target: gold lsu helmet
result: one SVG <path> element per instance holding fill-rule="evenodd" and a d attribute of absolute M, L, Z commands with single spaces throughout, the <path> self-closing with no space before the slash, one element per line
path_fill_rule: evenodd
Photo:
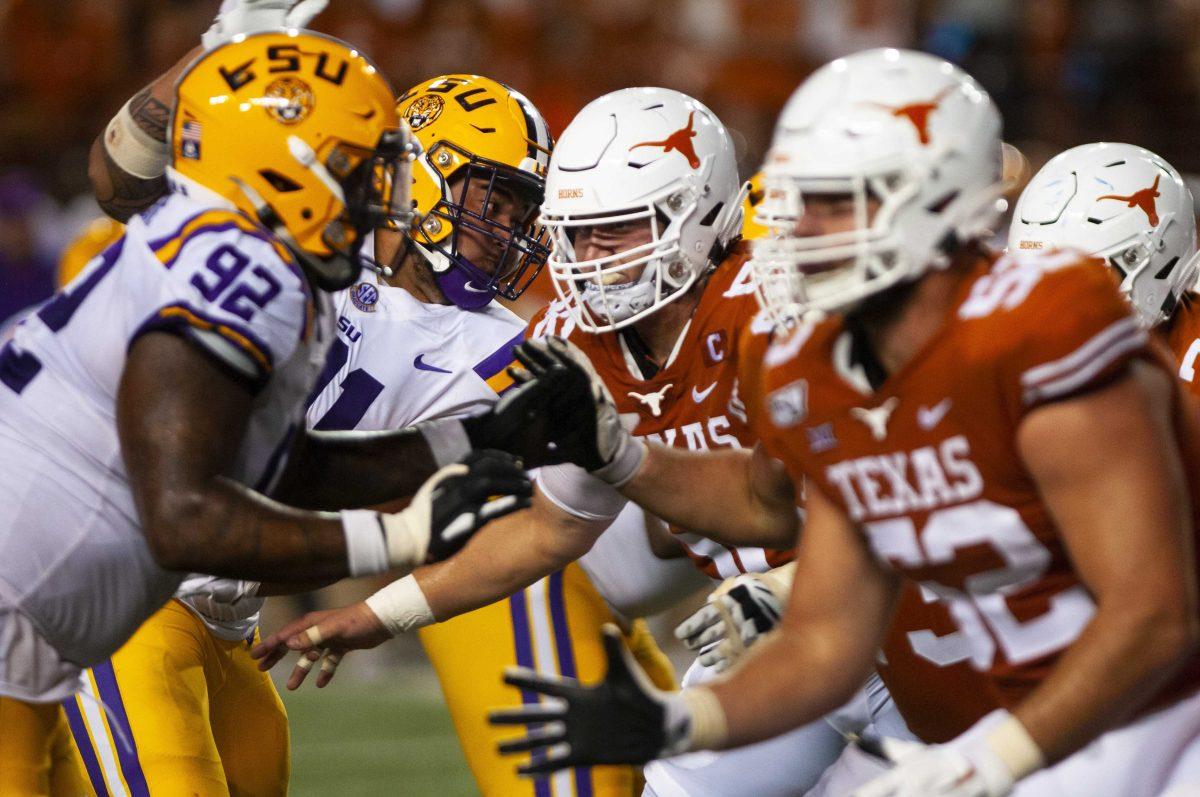
<path fill-rule="evenodd" d="M 199 57 L 178 80 L 171 126 L 172 178 L 183 177 L 219 194 L 275 232 L 303 263 L 318 286 L 333 291 L 352 283 L 361 271 L 358 252 L 370 231 L 381 226 L 411 224 L 412 210 L 408 192 L 413 145 L 410 132 L 398 119 L 390 86 L 370 61 L 343 41 L 309 31 L 283 30 L 242 36 Z"/>
<path fill-rule="evenodd" d="M 124 225 L 106 216 L 102 216 L 88 223 L 65 248 L 59 261 L 56 278 L 57 288 L 62 289 L 79 275 L 87 264 L 121 237 L 124 233 Z"/>
<path fill-rule="evenodd" d="M 767 228 L 756 219 L 756 211 L 765 198 L 766 194 L 763 181 L 763 174 L 761 171 L 754 174 L 748 181 L 743 190 L 743 223 L 741 234 L 742 240 L 752 240 L 764 237 L 768 232 Z"/>
<path fill-rule="evenodd" d="M 486 77 L 464 74 L 438 76 L 412 88 L 397 100 L 397 111 L 410 127 L 422 147 L 413 170 L 412 199 L 420 218 L 409 230 L 408 240 L 428 261 L 446 298 L 461 307 L 475 309 L 488 303 L 496 295 L 512 301 L 522 294 L 543 266 L 549 252 L 546 235 L 535 222 L 543 196 L 552 143 L 547 125 L 536 107 L 519 92 Z M 485 268 L 461 254 L 459 232 L 468 229 L 498 249 L 496 264 Z M 500 218 L 493 211 L 493 194 L 499 189 L 518 199 L 524 214 Z"/>

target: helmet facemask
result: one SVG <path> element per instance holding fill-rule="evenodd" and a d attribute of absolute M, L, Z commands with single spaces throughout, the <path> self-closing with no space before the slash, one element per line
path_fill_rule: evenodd
<path fill-rule="evenodd" d="M 896 218 L 919 194 L 920 183 L 907 168 L 869 176 L 812 179 L 792 177 L 767 178 L 766 197 L 757 210 L 754 220 L 769 231 L 754 243 L 753 267 L 760 303 L 776 323 L 788 324 L 808 311 L 832 312 L 849 310 L 867 297 L 890 288 L 911 275 L 914 269 L 908 268 Z M 843 197 L 852 204 L 853 224 L 851 229 L 816 235 L 797 235 L 805 213 L 805 197 Z"/>
<path fill-rule="evenodd" d="M 1128 297 L 1136 312 L 1139 322 L 1145 328 L 1151 328 L 1168 319 L 1173 313 L 1184 292 L 1193 284 L 1200 265 L 1200 254 L 1191 251 L 1171 258 L 1161 265 L 1155 262 L 1155 255 L 1165 247 L 1164 238 L 1171 225 L 1179 223 L 1172 214 L 1165 214 L 1156 228 L 1138 233 L 1126 240 L 1092 254 L 1103 259 L 1121 276 L 1120 290 Z"/>
<path fill-rule="evenodd" d="M 681 245 L 681 230 L 700 210 L 693 189 L 673 187 L 643 205 L 597 214 L 542 216 L 555 245 L 549 261 L 556 292 L 578 310 L 577 324 L 588 331 L 600 332 L 618 329 L 634 323 L 687 292 L 702 272 L 684 257 Z M 575 245 L 580 230 L 626 225 L 641 221 L 648 229 L 648 241 L 604 256 L 582 261 L 577 260 Z M 705 264 L 712 253 L 704 253 Z"/>
<path fill-rule="evenodd" d="M 453 152 L 463 164 L 449 176 L 438 173 L 442 188 L 442 197 L 411 232 L 410 239 L 429 261 L 442 291 L 455 304 L 466 309 L 476 309 L 487 304 L 496 296 L 510 301 L 518 298 L 531 284 L 546 262 L 549 252 L 548 237 L 543 227 L 536 223 L 544 188 L 541 180 L 521 170 L 476 156 L 447 141 L 438 143 L 428 155 L 434 163 Z M 495 263 L 490 269 L 472 261 L 463 250 L 466 238 L 472 238 L 497 252 Z M 514 202 L 527 207 L 519 218 L 500 220 L 492 209 L 503 202 Z"/>

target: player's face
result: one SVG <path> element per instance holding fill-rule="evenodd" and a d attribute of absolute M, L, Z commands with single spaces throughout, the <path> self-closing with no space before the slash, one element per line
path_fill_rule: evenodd
<path fill-rule="evenodd" d="M 857 211 L 855 197 L 851 194 L 806 194 L 803 201 L 803 208 L 796 221 L 793 232 L 796 237 L 813 237 L 850 232 L 858 229 L 860 222 Z M 871 223 L 880 205 L 879 201 L 873 197 L 868 196 L 865 221 L 867 225 Z"/>
<path fill-rule="evenodd" d="M 536 217 L 538 209 L 537 198 L 527 195 L 514 186 L 498 180 L 494 181 L 481 178 L 471 178 L 463 192 L 463 178 L 451 181 L 451 193 L 462 198 L 461 202 L 466 212 L 476 215 L 497 227 L 508 227 L 523 233 L 528 232 Z M 519 253 L 511 248 L 505 256 L 506 241 L 499 237 L 492 237 L 469 225 L 458 225 L 456 241 L 459 253 L 471 263 L 486 273 L 504 275 L 517 264 Z M 505 263 L 500 263 L 501 257 L 505 257 Z"/>
<path fill-rule="evenodd" d="M 651 243 L 654 239 L 651 219 L 635 219 L 611 224 L 578 227 L 574 232 L 573 243 L 576 261 L 581 262 L 607 257 Z M 639 267 L 605 274 L 601 279 L 604 285 L 620 285 L 635 282 L 643 270 Z M 608 268 L 639 258 L 638 253 L 614 261 Z"/>

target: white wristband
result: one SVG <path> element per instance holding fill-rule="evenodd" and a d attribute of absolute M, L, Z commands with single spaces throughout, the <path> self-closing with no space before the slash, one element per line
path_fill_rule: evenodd
<path fill-rule="evenodd" d="M 1005 710 L 1004 716 L 986 735 L 984 741 L 986 746 L 1008 769 L 1013 780 L 1017 781 L 1045 766 L 1044 754 L 1019 720 Z"/>
<path fill-rule="evenodd" d="M 393 636 L 432 624 L 435 620 L 427 601 L 414 576 L 409 575 L 389 584 L 365 600 L 368 607 L 372 609 L 383 624 Z"/>
<path fill-rule="evenodd" d="M 647 445 L 641 440 L 630 436 L 619 449 L 611 462 L 603 467 L 593 471 L 594 475 L 616 488 L 621 488 L 634 478 L 647 457 Z"/>
<path fill-rule="evenodd" d="M 399 568 L 410 571 L 424 562 L 429 544 L 429 535 L 428 502 L 415 500 L 413 504 L 402 512 L 394 514 L 380 514 L 380 521 L 384 529 L 387 559 L 391 568 Z"/>
<path fill-rule="evenodd" d="M 434 421 L 428 421 L 417 424 L 416 428 L 424 437 L 439 468 L 458 462 L 472 450 L 472 446 L 461 421 L 457 419 L 443 419 Z"/>
<path fill-rule="evenodd" d="M 111 158 L 122 170 L 140 179 L 151 179 L 163 176 L 169 160 L 169 145 L 165 142 L 156 140 L 142 129 L 134 120 L 127 102 L 110 121 L 104 133 L 103 145 Z"/>
<path fill-rule="evenodd" d="M 380 513 L 369 510 L 344 510 L 340 514 L 346 541 L 348 569 L 351 576 L 371 575 L 386 572 L 389 566 L 389 553 L 383 518 Z"/>
<path fill-rule="evenodd" d="M 717 696 L 709 689 L 702 687 L 684 689 L 680 696 L 690 711 L 691 728 L 687 744 L 688 750 L 716 749 L 722 746 L 728 736 L 728 730 L 725 712 Z"/>

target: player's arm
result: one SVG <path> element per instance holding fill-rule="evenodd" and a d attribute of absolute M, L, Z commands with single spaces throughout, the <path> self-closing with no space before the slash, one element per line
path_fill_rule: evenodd
<path fill-rule="evenodd" d="M 859 533 L 833 504 L 815 492 L 811 497 L 809 521 L 798 548 L 795 581 L 778 633 L 756 645 L 733 675 L 714 684 L 668 695 L 655 689 L 611 633 L 606 641 L 610 667 L 603 683 L 585 687 L 570 679 L 541 676 L 526 670 L 514 670 L 505 678 L 509 684 L 562 699 L 557 705 L 535 704 L 492 714 L 493 724 L 542 724 L 525 738 L 501 744 L 502 753 L 535 752 L 533 762 L 520 770 L 535 775 L 568 766 L 603 763 L 637 763 L 694 749 L 726 749 L 766 739 L 819 718 L 848 700 L 867 677 L 891 617 L 899 579 L 876 562 Z"/>
<path fill-rule="evenodd" d="M 1198 644 L 1197 599 L 1191 505 L 1184 468 L 1173 433 L 1173 385 L 1168 374 L 1137 361 L 1127 375 L 1108 387 L 1036 409 L 1026 417 L 1018 432 L 1019 451 L 1065 539 L 1069 555 L 1098 607 L 1093 619 L 1060 660 L 1048 678 L 1013 712 L 1049 763 L 1059 760 L 1132 715 L 1169 679 Z"/>
<path fill-rule="evenodd" d="M 800 526 L 793 484 L 786 470 L 759 446 L 751 450 L 731 449 L 697 452 L 649 443 L 640 470 L 621 489 L 622 494 L 663 520 L 731 547 L 747 546 L 786 549 L 795 545 Z"/>
<path fill-rule="evenodd" d="M 270 500 L 224 477 L 239 453 L 255 397 L 247 385 L 183 337 L 167 332 L 148 332 L 131 343 L 117 395 L 117 428 L 131 489 L 151 553 L 163 568 L 262 581 L 317 581 L 382 572 L 392 567 L 413 568 L 432 556 L 450 555 L 484 522 L 528 503 L 529 485 L 522 472 L 508 458 L 444 469 L 415 498 L 409 510 L 393 515 L 362 511 L 334 514 L 299 511 Z M 510 495 L 510 499 L 488 500 L 493 495 Z"/>
<path fill-rule="evenodd" d="M 542 416 L 557 423 L 552 438 L 560 454 L 664 520 L 732 547 L 747 546 L 786 548 L 795 544 L 799 521 L 792 482 L 784 468 L 761 451 L 730 450 L 695 452 L 635 440 L 622 426 L 610 394 L 584 354 L 560 338 L 551 337 L 523 342 L 514 352 L 527 372 L 519 375 L 527 384 L 553 380 L 559 385 L 548 397 Z"/>
<path fill-rule="evenodd" d="M 500 600 L 559 570 L 586 553 L 611 521 L 582 519 L 565 511 L 537 490 L 530 509 L 493 522 L 474 538 L 453 558 L 423 567 L 386 587 L 364 601 L 330 611 L 312 612 L 288 623 L 256 646 L 252 653 L 264 670 L 275 666 L 291 649 L 303 655 L 288 680 L 288 688 L 297 688 L 305 679 L 313 661 L 330 653 L 338 660 L 349 650 L 372 648 L 399 634 L 437 622 L 441 622 Z M 323 688 L 332 678 L 336 665 L 323 668 L 316 685 Z"/>
<path fill-rule="evenodd" d="M 105 129 L 94 141 L 89 152 L 88 175 L 95 196 L 102 210 L 111 217 L 125 223 L 135 214 L 146 209 L 166 193 L 165 168 L 169 160 L 168 127 L 173 99 L 174 85 L 188 64 L 204 50 L 201 46 L 189 52 L 166 72 L 132 97 L 109 122 Z"/>

